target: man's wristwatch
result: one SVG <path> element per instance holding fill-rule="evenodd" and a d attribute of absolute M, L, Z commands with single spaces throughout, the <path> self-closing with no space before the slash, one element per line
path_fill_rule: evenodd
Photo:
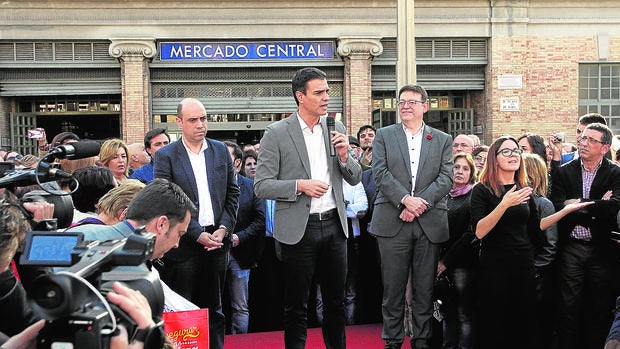
<path fill-rule="evenodd" d="M 144 349 L 160 349 L 164 347 L 165 336 L 163 320 L 154 325 L 147 328 L 137 328 L 135 331 L 131 341 L 138 341 L 144 343 Z"/>

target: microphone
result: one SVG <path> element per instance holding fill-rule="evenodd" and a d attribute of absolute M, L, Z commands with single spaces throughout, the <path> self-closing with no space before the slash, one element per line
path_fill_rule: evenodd
<path fill-rule="evenodd" d="M 333 131 L 335 131 L 335 119 L 332 117 L 327 116 L 329 117 L 326 117 L 326 121 L 328 132 L 329 142 L 330 146 L 329 148 L 331 157 L 334 157 L 336 153 L 335 151 L 335 147 L 332 142 L 332 137 L 333 137 L 331 133 Z"/>
<path fill-rule="evenodd" d="M 26 186 L 34 184 L 47 182 L 59 179 L 73 179 L 72 175 L 55 167 L 45 166 L 43 163 L 38 170 L 34 169 L 26 170 L 19 170 L 7 172 L 5 176 L 0 179 L 0 188 L 4 188 L 8 186 Z"/>
<path fill-rule="evenodd" d="M 79 159 L 86 158 L 98 155 L 100 151 L 101 145 L 98 141 L 87 140 L 86 141 L 70 142 L 72 143 L 63 144 L 53 148 L 49 151 L 48 155 L 52 155 L 59 159 Z"/>

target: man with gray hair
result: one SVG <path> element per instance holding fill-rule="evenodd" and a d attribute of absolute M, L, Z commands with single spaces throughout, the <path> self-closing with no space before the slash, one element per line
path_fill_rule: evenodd
<path fill-rule="evenodd" d="M 558 212 L 566 205 L 579 201 L 593 201 L 592 205 L 567 215 L 558 222 L 558 265 L 560 298 L 559 314 L 559 347 L 564 349 L 581 348 L 602 348 L 611 324 L 611 312 L 613 308 L 612 279 L 618 244 L 613 238 L 611 232 L 617 224 L 616 218 L 620 207 L 620 168 L 604 157 L 611 147 L 612 133 L 608 127 L 600 123 L 591 123 L 584 127 L 577 139 L 579 157 L 555 170 L 553 180 L 553 188 L 550 198 Z"/>

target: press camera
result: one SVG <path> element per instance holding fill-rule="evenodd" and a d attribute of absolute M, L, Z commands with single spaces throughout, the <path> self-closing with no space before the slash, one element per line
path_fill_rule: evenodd
<path fill-rule="evenodd" d="M 112 282 L 119 281 L 134 289 L 139 290 L 149 301 L 154 317 L 160 317 L 163 310 L 164 297 L 162 287 L 158 277 L 143 264 L 150 259 L 153 253 L 156 235 L 148 232 L 143 228 L 139 228 L 128 238 L 104 241 L 84 241 L 82 233 L 37 231 L 27 232 L 23 252 L 19 263 L 27 265 L 55 267 L 62 270 L 40 276 L 34 282 L 33 291 L 29 293 L 33 307 L 47 322 L 40 332 L 37 341 L 37 348 L 108 348 L 111 337 L 117 333 L 116 329 L 119 323 L 124 325 L 130 335 L 136 332 L 136 323 L 124 311 L 107 301 L 105 296 L 112 288 Z"/>

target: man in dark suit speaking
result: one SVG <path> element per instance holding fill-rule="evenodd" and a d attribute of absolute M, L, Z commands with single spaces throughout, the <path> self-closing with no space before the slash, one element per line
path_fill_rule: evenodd
<path fill-rule="evenodd" d="M 178 247 L 165 255 L 161 278 L 173 289 L 202 308 L 209 308 L 210 349 L 222 349 L 224 341 L 225 321 L 222 309 L 222 293 L 231 242 L 231 234 L 235 225 L 238 206 L 239 188 L 236 181 L 232 160 L 226 146 L 221 142 L 206 138 L 207 128 L 207 118 L 205 108 L 201 102 L 192 98 L 186 98 L 181 101 L 177 109 L 177 124 L 182 131 L 182 138 L 157 151 L 154 160 L 154 177 L 167 179 L 179 185 L 198 208 L 198 214 L 192 216 L 187 232 L 181 239 Z"/>
<path fill-rule="evenodd" d="M 400 348 L 404 339 L 403 320 L 407 279 L 411 272 L 413 291 L 411 348 L 429 348 L 430 343 L 433 307 L 432 294 L 438 260 L 439 244 L 449 239 L 446 197 L 452 185 L 452 137 L 424 124 L 423 116 L 429 109 L 428 94 L 422 86 L 407 85 L 400 89 L 398 104 L 399 114 L 402 122 L 379 129 L 374 140 L 372 168 L 378 190 L 373 213 L 371 227 L 372 234 L 376 236 L 381 258 L 381 270 L 383 282 L 383 339 L 386 343 L 385 348 Z"/>
<path fill-rule="evenodd" d="M 320 285 L 323 304 L 323 336 L 327 348 L 346 348 L 344 303 L 347 256 L 347 231 L 346 210 L 342 187 L 343 179 L 354 186 L 361 180 L 361 167 L 350 151 L 343 123 L 335 122 L 335 131 L 328 132 L 328 123 L 325 116 L 329 100 L 326 74 L 317 68 L 303 68 L 295 73 L 292 80 L 292 90 L 299 110 L 289 117 L 270 125 L 262 137 L 254 188 L 258 197 L 275 201 L 274 228 L 273 234 L 281 251 L 285 279 L 284 320 L 285 347 L 304 349 L 306 340 L 308 296 L 315 272 Z"/>

